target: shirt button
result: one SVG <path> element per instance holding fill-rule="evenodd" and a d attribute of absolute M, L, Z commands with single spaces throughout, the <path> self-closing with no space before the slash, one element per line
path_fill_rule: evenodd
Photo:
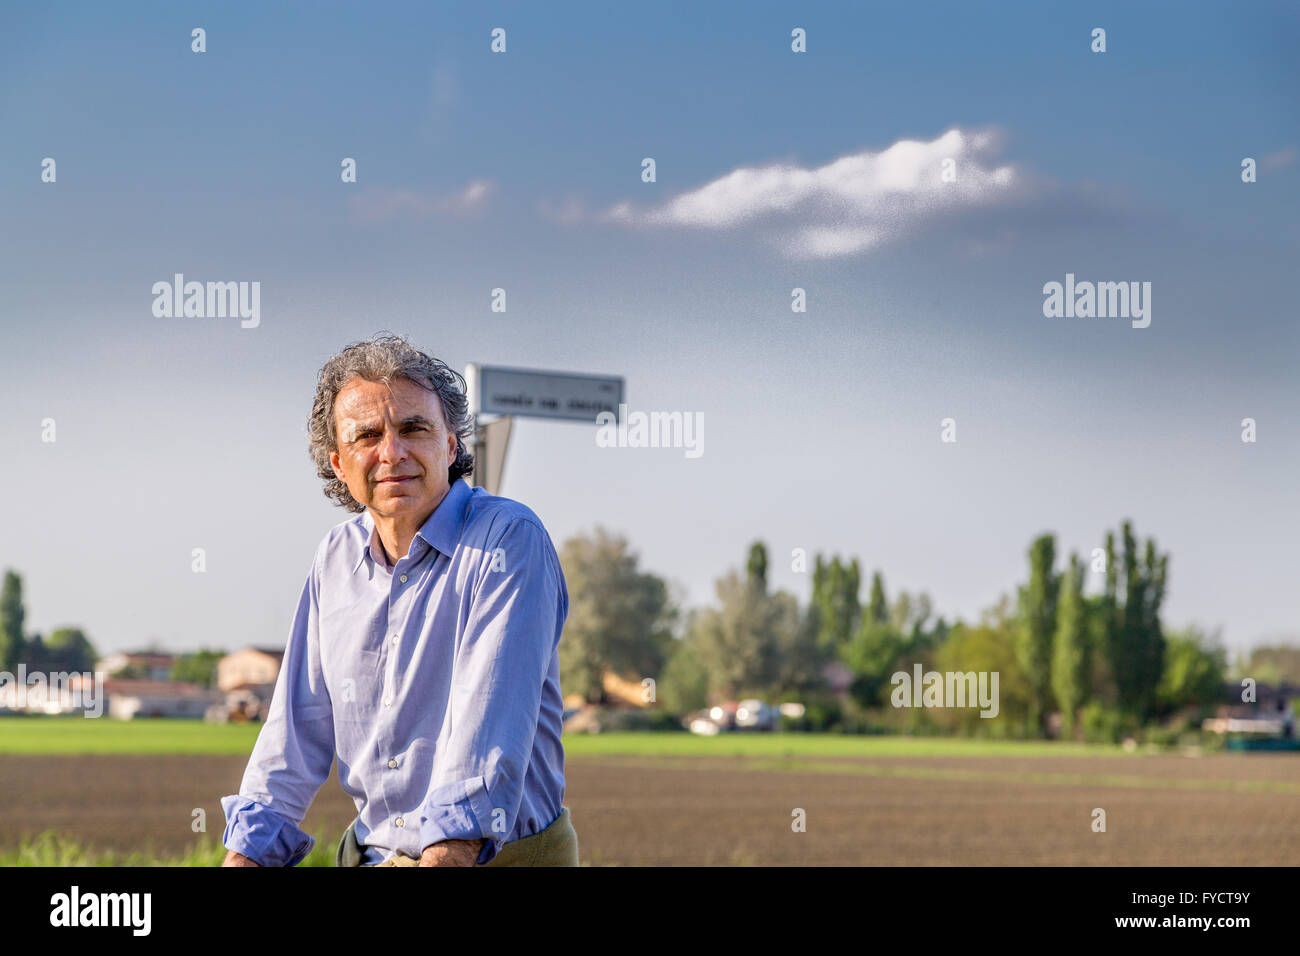
<path fill-rule="evenodd" d="M 383 706 L 387 707 L 391 706 L 392 701 L 390 697 L 383 698 Z"/>
<path fill-rule="evenodd" d="M 406 583 L 408 579 L 407 575 L 404 574 L 399 577 L 399 579 L 402 583 Z"/>
<path fill-rule="evenodd" d="M 391 639 L 392 643 L 395 645 L 399 643 L 399 635 L 393 635 Z"/>
<path fill-rule="evenodd" d="M 394 824 L 398 827 L 404 827 L 404 819 L 401 817 L 397 817 Z"/>
<path fill-rule="evenodd" d="M 390 769 L 394 769 L 398 767 L 398 761 L 395 759 L 390 759 L 388 762 L 388 766 Z"/>

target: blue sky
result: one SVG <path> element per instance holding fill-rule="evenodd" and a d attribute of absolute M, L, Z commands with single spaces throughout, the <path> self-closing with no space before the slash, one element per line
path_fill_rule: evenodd
<path fill-rule="evenodd" d="M 791 549 L 858 556 L 896 588 L 927 589 L 941 613 L 971 619 L 1024 577 L 1030 538 L 1052 529 L 1060 551 L 1086 553 L 1126 517 L 1172 555 L 1166 623 L 1220 628 L 1229 647 L 1300 637 L 1300 601 L 1289 559 L 1299 534 L 1295 279 L 1300 209 L 1300 14 L 1293 4 L 900 4 L 469 4 L 57 5 L 0 12 L 0 366 L 5 517 L 0 564 L 24 573 L 32 629 L 81 624 L 101 649 L 281 643 L 317 541 L 347 514 L 326 502 L 307 460 L 304 426 L 319 365 L 346 343 L 391 328 L 460 369 L 472 362 L 624 375 L 632 408 L 703 413 L 704 455 L 689 459 L 678 449 L 600 449 L 584 425 L 518 421 L 502 492 L 534 507 L 557 542 L 599 523 L 626 534 L 646 564 L 697 605 L 755 537 L 769 543 L 775 583 L 807 598 L 808 577 L 789 570 Z M 1042 286 L 1070 273 L 1082 280 L 1152 282 L 1152 322 L 1044 318 Z M 153 317 L 151 285 L 180 271 L 190 279 L 261 282 L 261 320 Z M 953 153 L 959 188 L 938 188 L 932 166 Z M 357 159 L 358 183 L 340 182 L 341 158 Z M 1258 182 L 1240 182 L 1241 158 L 1257 159 Z M 208 572 L 190 572 L 191 548 L 206 548 Z M 1257 419 L 1258 442 L 1240 442 L 1242 418 Z M 790 312 L 792 288 L 807 290 L 808 312 Z M 492 28 L 507 30 L 506 53 L 489 52 Z M 1107 29 L 1107 52 L 1089 51 L 1093 27 Z M 494 287 L 507 289 L 507 313 L 489 311 Z M 939 442 L 944 417 L 957 420 L 957 443 Z M 807 53 L 790 51 L 792 28 L 807 30 Z M 207 30 L 207 52 L 191 52 L 191 28 Z M 57 182 L 41 182 L 42 158 L 57 160 Z M 57 442 L 39 440 L 44 418 L 56 419 Z M 656 159 L 657 182 L 640 181 L 645 156 Z"/>

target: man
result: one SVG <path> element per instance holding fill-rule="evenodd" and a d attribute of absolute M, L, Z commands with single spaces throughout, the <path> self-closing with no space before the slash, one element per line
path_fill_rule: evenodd
<path fill-rule="evenodd" d="M 224 797 L 226 866 L 290 866 L 301 862 L 315 842 L 298 828 L 337 754 L 340 783 L 356 802 L 358 815 L 339 848 L 340 865 L 577 865 L 577 842 L 563 800 L 562 706 L 557 648 L 568 607 L 567 589 L 555 549 L 539 518 L 526 506 L 466 485 L 474 460 L 463 445 L 473 430 L 462 377 L 394 335 L 352 345 L 325 363 L 308 423 L 310 447 L 326 496 L 359 515 L 332 528 L 319 545 L 301 595 L 271 704 L 237 794 Z"/>

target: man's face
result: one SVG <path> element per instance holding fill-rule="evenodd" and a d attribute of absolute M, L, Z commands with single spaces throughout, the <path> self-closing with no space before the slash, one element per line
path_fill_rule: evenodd
<path fill-rule="evenodd" d="M 422 518 L 433 512 L 449 490 L 448 469 L 456 457 L 457 439 L 447 428 L 437 395 L 404 378 L 396 379 L 391 386 L 355 377 L 338 392 L 333 409 L 339 449 L 330 456 L 332 466 L 353 497 L 375 515 L 390 517 L 409 514 Z"/>

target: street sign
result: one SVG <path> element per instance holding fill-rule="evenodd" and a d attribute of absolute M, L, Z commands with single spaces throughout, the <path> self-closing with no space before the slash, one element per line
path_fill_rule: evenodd
<path fill-rule="evenodd" d="M 478 413 L 549 418 L 595 423 L 598 413 L 608 411 L 617 415 L 619 405 L 623 401 L 624 381 L 621 377 L 587 375 L 479 365 L 473 364 L 465 370 L 472 412 Z"/>

